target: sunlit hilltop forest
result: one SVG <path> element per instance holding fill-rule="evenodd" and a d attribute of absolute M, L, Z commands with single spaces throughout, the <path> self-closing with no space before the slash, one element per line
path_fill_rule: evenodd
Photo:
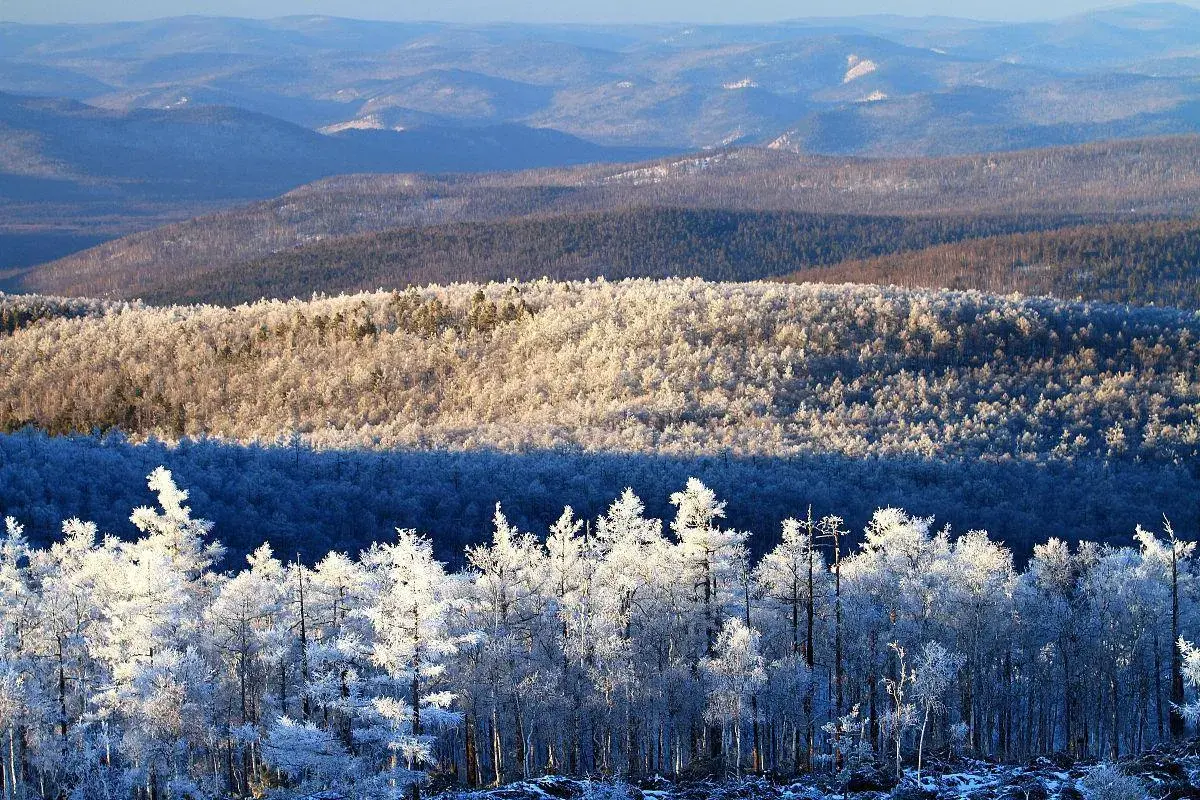
<path fill-rule="evenodd" d="M 828 451 L 854 457 L 904 455 L 1034 461 L 1092 458 L 1183 464 L 1197 456 L 1199 381 L 1196 346 L 1200 319 L 1195 313 L 867 287 L 705 283 L 698 280 L 469 285 L 234 307 L 151 307 L 96 305 L 81 313 L 49 316 L 0 340 L 0 353 L 13 379 L 0 388 L 0 419 L 9 430 L 32 424 L 54 433 L 116 428 L 136 434 L 170 437 L 204 434 L 263 441 L 291 431 L 320 446 L 554 448 L 670 453 L 793 454 Z M 31 301 L 12 297 L 10 314 Z"/>

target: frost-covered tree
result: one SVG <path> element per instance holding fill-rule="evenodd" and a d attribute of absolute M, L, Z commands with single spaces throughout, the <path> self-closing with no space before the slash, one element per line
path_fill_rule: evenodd
<path fill-rule="evenodd" d="M 1139 525 L 1135 533 L 1135 538 L 1141 546 L 1143 561 L 1149 569 L 1156 570 L 1169 586 L 1171 607 L 1170 614 L 1171 625 L 1169 643 L 1177 642 L 1180 637 L 1181 599 L 1181 584 L 1185 586 L 1191 583 L 1191 562 L 1197 543 L 1184 541 L 1178 538 L 1170 521 L 1164 518 L 1164 528 L 1165 540 L 1160 540 L 1152 533 Z M 1170 668 L 1170 732 L 1173 737 L 1178 738 L 1183 734 L 1183 719 L 1178 710 L 1184 704 L 1184 680 L 1180 649 L 1171 645 Z M 1156 639 L 1155 654 L 1159 652 Z"/>
<path fill-rule="evenodd" d="M 527 704 L 535 686 L 536 672 L 531 658 L 533 634 L 539 621 L 538 615 L 542 556 L 540 546 L 535 537 L 512 526 L 497 503 L 493 520 L 494 528 L 491 542 L 467 548 L 467 559 L 473 571 L 473 625 L 484 634 L 472 652 L 469 686 L 464 688 L 473 698 L 470 706 L 487 712 L 492 782 L 497 785 L 504 781 L 506 740 L 512 744 L 514 766 L 509 765 L 510 774 L 525 774 L 527 767 Z M 502 714 L 507 724 L 501 722 Z"/>
<path fill-rule="evenodd" d="M 109 539 L 96 558 L 101 560 L 95 585 L 101 620 L 93 650 L 108 681 L 93 699 L 98 714 L 108 717 L 121 733 L 126 779 L 143 785 L 152 799 L 170 787 L 186 786 L 190 780 L 185 748 L 210 745 L 212 732 L 204 711 L 211 699 L 211 670 L 204 651 L 204 611 L 212 601 L 214 577 L 209 568 L 223 555 L 220 545 L 206 540 L 212 525 L 203 519 L 193 518 L 186 502 L 187 492 L 178 488 L 169 471 L 159 468 L 150 474 L 147 485 L 156 493 L 160 510 L 144 507 L 135 508 L 130 520 L 144 536 L 128 544 Z"/>
<path fill-rule="evenodd" d="M 741 733 L 750 699 L 761 687 L 766 679 L 765 663 L 760 651 L 760 634 L 734 616 L 726 620 L 718 637 L 714 655 L 700 662 L 710 681 L 708 714 L 732 732 L 735 770 L 740 774 L 742 766 L 742 752 Z"/>
<path fill-rule="evenodd" d="M 717 500 L 715 493 L 698 480 L 690 478 L 684 490 L 674 493 L 670 498 L 677 511 L 671 527 L 677 538 L 677 545 L 684 578 L 691 586 L 698 615 L 698 629 L 701 635 L 696 652 L 706 657 L 714 657 L 722 618 L 732 599 L 732 590 L 739 554 L 748 537 L 745 533 L 721 529 L 716 523 L 725 516 L 725 502 Z M 721 745 L 719 728 L 709 731 L 709 750 L 714 755 L 718 754 Z"/>
<path fill-rule="evenodd" d="M 593 540 L 583 534 L 585 524 L 568 505 L 550 530 L 546 541 L 545 578 L 543 585 L 550 588 L 555 637 L 553 648 L 547 655 L 547 659 L 556 663 L 557 684 L 553 699 L 558 701 L 556 711 L 560 719 L 569 719 L 571 723 L 557 740 L 560 746 L 548 745 L 547 761 L 550 768 L 563 768 L 572 773 L 578 770 L 581 757 L 584 703 L 588 680 L 585 667 L 593 652 L 591 644 L 595 631 L 595 577 L 597 569 Z"/>
<path fill-rule="evenodd" d="M 931 623 L 937 587 L 933 580 L 948 557 L 950 546 L 947 532 L 932 534 L 932 520 L 911 516 L 898 508 L 879 509 L 867 524 L 862 547 L 841 564 L 846 613 L 860 634 L 850 643 L 858 669 L 865 673 L 866 705 L 869 739 L 874 746 L 880 747 L 881 705 L 877 690 L 884 678 L 886 643 L 915 641 Z"/>
<path fill-rule="evenodd" d="M 892 706 L 886 719 L 886 728 L 894 749 L 895 777 L 898 782 L 902 777 L 902 745 L 906 731 L 916 724 L 915 715 L 915 706 L 907 701 L 916 681 L 915 671 L 908 665 L 906 650 L 896 642 L 891 642 L 888 647 L 895 653 L 896 665 L 895 677 L 885 679 L 887 692 L 892 702 Z"/>
<path fill-rule="evenodd" d="M 435 764 L 433 749 L 435 732 L 457 721 L 459 716 L 449 710 L 454 695 L 441 689 L 447 660 L 455 653 L 464 636 L 453 631 L 455 598 L 443 565 L 433 557 L 431 541 L 411 530 L 399 529 L 396 542 L 375 546 L 362 556 L 369 574 L 371 602 L 362 610 L 372 625 L 372 662 L 385 673 L 374 682 L 369 729 L 360 736 L 386 752 L 388 782 L 411 786 L 413 800 L 419 800 L 424 768 Z"/>
<path fill-rule="evenodd" d="M 640 749 L 637 735 L 639 727 L 648 724 L 643 715 L 662 710 L 658 702 L 667 698 L 651 696 L 654 688 L 668 693 L 672 687 L 666 676 L 669 661 L 662 645 L 688 645 L 678 640 L 680 629 L 664 625 L 672 608 L 680 609 L 679 597 L 672 597 L 669 575 L 678 569 L 678 553 L 663 536 L 661 521 L 646 518 L 643 502 L 628 487 L 597 521 L 595 543 L 596 569 L 594 580 L 596 602 L 593 608 L 593 649 L 589 672 L 602 697 L 611 725 L 621 728 L 627 773 L 638 774 Z"/>
<path fill-rule="evenodd" d="M 817 614 L 830 604 L 830 574 L 823 555 L 816 547 L 815 536 L 818 526 L 811 520 L 811 510 L 808 519 L 803 523 L 792 518 L 783 521 L 781 542 L 762 558 L 755 569 L 756 585 L 771 609 L 782 618 L 783 625 L 771 626 L 785 632 L 786 652 L 794 660 L 802 658 L 806 674 L 802 707 L 806 760 L 811 760 L 814 751 L 816 718 L 815 693 L 817 684 L 813 677 L 816 665 Z M 836 653 L 829 652 L 825 658 L 835 657 Z"/>
<path fill-rule="evenodd" d="M 919 729 L 917 751 L 917 781 L 920 782 L 923 762 L 924 745 L 931 715 L 944 709 L 946 696 L 963 661 L 960 654 L 949 651 L 937 641 L 926 642 L 913 668 L 912 694 L 915 699 L 919 718 Z"/>
<path fill-rule="evenodd" d="M 311 716 L 325 730 L 333 732 L 347 751 L 354 748 L 353 722 L 369 704 L 368 682 L 371 652 L 369 622 L 361 613 L 369 598 L 369 583 L 367 571 L 361 563 L 341 553 L 331 553 L 317 563 L 305 585 L 307 589 L 305 611 L 307 636 L 311 638 L 304 655 L 309 676 L 303 691 L 311 706 Z"/>
<path fill-rule="evenodd" d="M 702 616 L 704 637 L 703 646 L 708 655 L 714 652 L 724 610 L 729 601 L 740 546 L 746 542 L 748 534 L 720 528 L 718 523 L 725 515 L 726 502 L 717 500 L 715 493 L 698 480 L 690 478 L 684 490 L 672 494 L 671 503 L 678 509 L 670 527 L 677 537 L 679 552 L 686 577 L 691 581 Z"/>
<path fill-rule="evenodd" d="M 286 674 L 271 647 L 271 638 L 282 609 L 284 569 L 267 544 L 248 557 L 248 568 L 221 583 L 206 613 L 212 644 L 228 671 L 223 675 L 232 701 L 227 707 L 230 712 L 223 721 L 228 738 L 229 757 L 228 768 L 240 785 L 248 786 L 259 778 L 255 766 L 259 758 L 257 729 L 263 721 L 263 711 L 270 707 L 268 696 L 272 684 L 283 683 L 277 694 L 280 714 L 286 715 Z"/>

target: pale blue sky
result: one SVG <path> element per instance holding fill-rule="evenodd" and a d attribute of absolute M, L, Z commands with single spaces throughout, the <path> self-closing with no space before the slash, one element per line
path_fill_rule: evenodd
<path fill-rule="evenodd" d="M 28 22 L 87 22 L 140 19 L 189 14 L 259 17 L 282 16 L 292 14 L 322 14 L 365 19 L 411 20 L 440 20 L 462 22 L 512 21 L 558 22 L 640 22 L 655 21 L 734 22 L 777 20 L 797 17 L 889 13 L 917 16 L 933 14 L 996 20 L 1041 19 L 1063 16 L 1094 8 L 1121 4 L 1085 0 L 839 0 L 577 0 L 0 0 L 0 20 Z"/>

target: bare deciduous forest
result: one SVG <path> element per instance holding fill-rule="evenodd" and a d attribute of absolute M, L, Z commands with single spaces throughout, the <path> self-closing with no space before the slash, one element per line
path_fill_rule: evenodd
<path fill-rule="evenodd" d="M 272 200 L 135 234 L 8 277 L 7 287 L 42 293 L 153 299 L 159 302 L 240 301 L 458 280 L 593 276 L 751 278 L 783 275 L 805 267 L 998 233 L 1047 229 L 1080 222 L 1191 216 L 1200 182 L 1200 138 L 1172 137 L 967 156 L 867 160 L 802 155 L 776 150 L 742 148 L 631 165 L 604 165 L 470 176 L 367 175 L 339 177 L 304 186 Z M 714 218 L 740 219 L 741 239 L 714 247 Z M 897 228 L 902 235 L 880 239 Z"/>

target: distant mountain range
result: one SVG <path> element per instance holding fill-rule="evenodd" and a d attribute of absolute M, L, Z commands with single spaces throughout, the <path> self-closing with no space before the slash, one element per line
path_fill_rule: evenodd
<path fill-rule="evenodd" d="M 799 20 L 777 24 L 596 26 L 411 24 L 310 17 L 259 20 L 195 17 L 103 25 L 0 25 L 0 91 L 72 98 L 115 110 L 230 105 L 325 131 L 506 124 L 551 128 L 606 145 L 692 149 L 740 142 L 765 144 L 784 134 L 796 147 L 819 152 L 927 154 L 1065 143 L 1102 137 L 1196 130 L 1200 77 L 1200 9 L 1157 2 L 1094 12 L 1051 22 L 995 25 L 958 19 L 883 17 Z"/>
<path fill-rule="evenodd" d="M 193 199 L 256 197 L 334 174 L 360 172 L 447 172 L 512 169 L 646 157 L 652 150 L 602 147 L 566 134 L 508 123 L 472 128 L 425 127 L 403 132 L 352 130 L 328 136 L 260 113 L 224 106 L 190 106 L 176 110 L 142 109 L 115 112 L 70 100 L 30 98 L 0 93 L 0 124 L 9 136 L 0 153 L 0 189 L 10 198 L 35 199 L 44 193 L 60 197 L 74 191 L 86 197 L 100 187 L 133 196 Z"/>
<path fill-rule="evenodd" d="M 1200 132 L 1200 9 L 1160 2 L 1099 11 L 1051 22 L 1003 24 L 944 18 L 862 17 L 745 25 L 474 25 L 370 22 L 324 17 L 292 17 L 270 20 L 187 17 L 132 23 L 56 25 L 0 24 L 0 276 L 118 236 L 276 194 L 313 180 L 346 173 L 443 173 L 525 169 L 645 159 L 658 155 L 757 146 L 787 153 L 883 157 L 949 155 Z"/>

